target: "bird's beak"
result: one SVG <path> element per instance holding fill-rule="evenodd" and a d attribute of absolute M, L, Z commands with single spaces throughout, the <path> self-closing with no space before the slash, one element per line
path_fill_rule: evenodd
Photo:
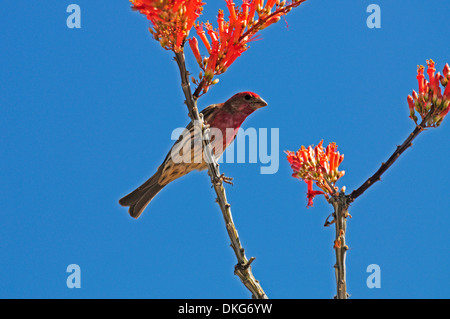
<path fill-rule="evenodd" d="M 256 108 L 261 108 L 267 106 L 268 104 L 265 100 L 260 97 L 258 97 L 258 99 L 256 103 L 255 104 Z"/>

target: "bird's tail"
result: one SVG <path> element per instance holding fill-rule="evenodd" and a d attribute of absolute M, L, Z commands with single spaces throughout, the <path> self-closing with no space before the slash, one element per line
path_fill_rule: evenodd
<path fill-rule="evenodd" d="M 161 176 L 162 168 L 158 168 L 158 171 L 149 179 L 135 190 L 129 194 L 125 196 L 119 200 L 119 204 L 123 206 L 128 207 L 129 205 L 129 212 L 130 216 L 137 219 L 141 214 L 146 207 L 150 202 L 159 192 L 165 185 L 161 185 L 157 182 Z"/>

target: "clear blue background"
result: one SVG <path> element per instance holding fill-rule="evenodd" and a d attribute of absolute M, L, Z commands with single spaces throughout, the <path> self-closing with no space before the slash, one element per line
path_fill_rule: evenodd
<path fill-rule="evenodd" d="M 0 298 L 247 298 L 251 296 L 232 272 L 236 261 L 206 172 L 194 173 L 171 184 L 158 195 L 138 221 L 129 217 L 126 209 L 118 205 L 117 200 L 146 180 L 162 161 L 172 144 L 171 131 L 188 123 L 177 69 L 171 53 L 161 49 L 148 32 L 146 18 L 131 10 L 128 1 L 76 0 L 82 11 L 82 29 L 67 29 L 66 22 L 68 1 L 48 1 L 2 2 L 0 13 L 0 106 L 1 153 Z M 253 272 L 270 298 L 332 298 L 335 293 L 333 237 L 335 229 L 322 227 L 332 208 L 318 197 L 313 208 L 306 209 L 305 184 L 293 178 L 282 150 L 297 150 L 300 146 L 335 141 L 346 158 L 341 166 L 347 173 L 338 184 L 352 191 L 371 175 L 415 127 L 408 115 L 406 96 L 416 87 L 416 66 L 433 57 L 439 70 L 450 60 L 448 16 L 450 12 L 449 1 L 376 1 L 382 9 L 382 29 L 368 29 L 366 8 L 372 1 L 310 0 L 287 15 L 288 29 L 284 20 L 260 33 L 263 39 L 254 43 L 220 79 L 220 83 L 199 101 L 201 107 L 224 101 L 237 91 L 250 90 L 258 93 L 270 104 L 246 120 L 244 128 L 280 128 L 280 169 L 276 175 L 260 175 L 260 164 L 221 164 L 222 173 L 235 178 L 235 186 L 226 186 L 235 221 L 248 257 L 255 256 Z M 348 289 L 354 298 L 450 298 L 449 215 L 448 192 L 450 145 L 450 118 L 440 128 L 426 131 L 375 186 L 353 203 L 348 228 Z M 81 267 L 81 289 L 66 288 L 66 267 L 73 262 Z M 367 266 L 374 263 L 381 266 L 381 289 L 366 288 Z M 219 7 L 225 8 L 224 1 L 209 1 L 201 19 L 214 21 Z M 199 69 L 188 52 L 188 68 L 196 75 Z"/>

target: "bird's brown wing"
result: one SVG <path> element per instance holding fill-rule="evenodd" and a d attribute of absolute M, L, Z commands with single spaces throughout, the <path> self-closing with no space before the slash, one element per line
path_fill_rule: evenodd
<path fill-rule="evenodd" d="M 194 128 L 191 121 L 186 128 L 189 136 L 183 136 L 182 134 L 174 144 L 163 162 L 158 168 L 157 172 L 148 180 L 132 192 L 119 200 L 120 205 L 125 206 L 129 206 L 129 212 L 132 217 L 138 218 L 146 207 L 165 185 L 178 178 L 185 175 L 193 170 L 202 170 L 207 168 L 206 163 L 202 161 L 198 163 L 198 156 L 202 156 L 202 147 L 198 148 L 193 147 L 195 143 Z M 190 155 L 185 155 L 191 158 L 191 163 L 179 162 L 174 161 L 172 157 L 172 152 L 174 148 L 183 149 L 184 146 L 189 149 Z M 211 121 L 214 114 L 213 110 L 222 105 L 210 105 L 202 111 L 205 121 Z M 191 145 L 186 145 L 186 143 L 191 143 Z M 200 155 L 198 152 L 200 149 Z"/>
<path fill-rule="evenodd" d="M 194 127 L 192 122 L 190 122 L 185 131 L 174 144 L 160 167 L 162 168 L 162 172 L 158 182 L 161 185 L 166 185 L 172 181 L 189 173 L 194 170 L 203 170 L 208 167 L 203 159 L 202 137 L 201 132 L 198 128 Z M 201 113 L 206 122 L 211 121 L 215 115 L 214 111 L 217 107 L 221 107 L 221 104 L 213 104 L 204 109 Z"/>

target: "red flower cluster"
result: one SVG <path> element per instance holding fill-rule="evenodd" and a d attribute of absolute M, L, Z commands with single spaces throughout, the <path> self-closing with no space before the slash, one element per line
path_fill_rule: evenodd
<path fill-rule="evenodd" d="M 407 99 L 409 105 L 410 117 L 417 124 L 418 117 L 415 114 L 416 110 L 423 120 L 427 115 L 430 115 L 426 124 L 428 126 L 439 126 L 444 118 L 450 110 L 450 85 L 448 85 L 450 78 L 450 68 L 448 64 L 445 65 L 442 76 L 439 71 L 436 75 L 435 61 L 431 60 L 427 60 L 427 73 L 429 81 L 425 79 L 424 70 L 425 69 L 423 65 L 418 66 L 418 73 L 417 77 L 419 88 L 419 93 L 413 90 L 412 95 L 409 95 Z M 442 92 L 440 85 L 444 86 L 444 92 Z"/>
<path fill-rule="evenodd" d="M 200 0 L 129 0 L 133 4 L 132 8 L 147 16 L 153 27 L 148 29 L 155 39 L 160 42 L 161 46 L 166 49 L 176 52 L 182 51 L 183 45 L 190 31 L 196 20 L 202 12 L 204 3 Z"/>
<path fill-rule="evenodd" d="M 317 195 L 328 193 L 329 194 L 336 192 L 335 182 L 344 175 L 346 171 L 339 171 L 338 169 L 343 160 L 344 156 L 339 154 L 336 143 L 330 143 L 324 151 L 322 144 L 324 144 L 322 140 L 316 147 L 310 146 L 306 149 L 303 145 L 297 152 L 286 151 L 287 157 L 293 171 L 292 177 L 303 179 L 307 183 L 308 187 L 307 197 L 308 199 L 308 206 L 313 206 L 313 198 Z M 324 191 L 313 191 L 313 180 L 316 184 L 316 185 Z"/>
<path fill-rule="evenodd" d="M 227 69 L 242 53 L 248 49 L 248 43 L 256 38 L 257 32 L 280 20 L 281 16 L 285 15 L 293 8 L 298 6 L 306 0 L 294 0 L 287 4 L 286 1 L 269 0 L 264 4 L 265 0 L 243 0 L 242 6 L 236 6 L 233 0 L 226 0 L 228 10 L 230 14 L 229 21 L 225 21 L 224 14 L 221 9 L 218 14 L 218 29 L 214 29 L 209 22 L 195 25 L 198 36 L 208 52 L 209 57 L 202 58 L 198 45 L 198 39 L 194 37 L 188 41 L 200 67 L 204 72 L 204 76 L 201 76 L 206 90 L 211 83 L 214 76 L 224 73 Z M 271 11 L 275 5 L 274 12 Z"/>

